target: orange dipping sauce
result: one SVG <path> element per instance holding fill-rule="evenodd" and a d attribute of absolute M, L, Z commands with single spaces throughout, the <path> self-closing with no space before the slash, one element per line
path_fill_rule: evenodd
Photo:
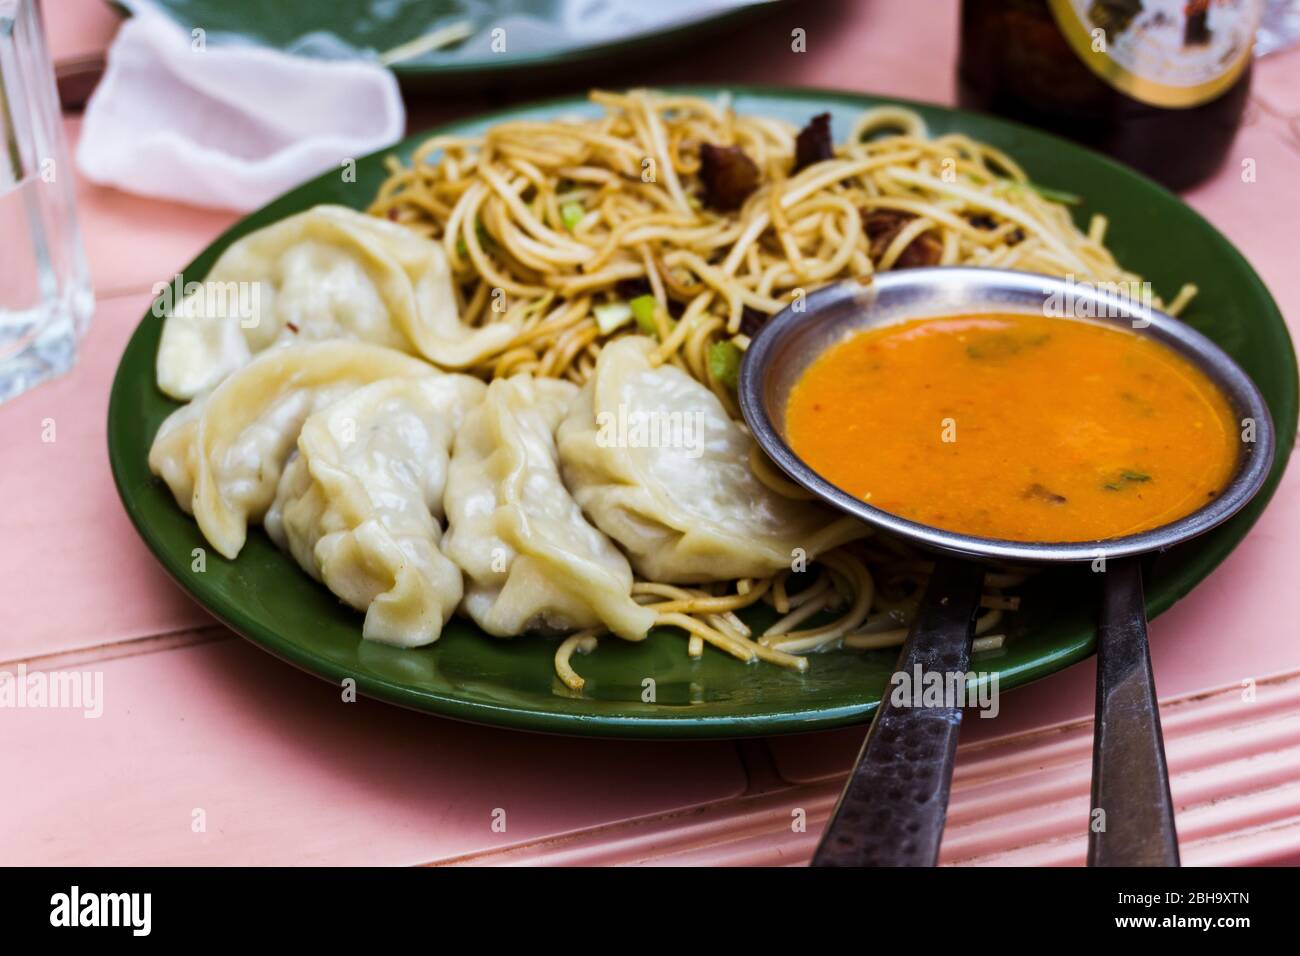
<path fill-rule="evenodd" d="M 1157 341 L 1114 326 L 1031 314 L 983 314 L 909 321 L 858 332 L 817 358 L 794 386 L 786 411 L 786 435 L 796 454 L 836 486 L 878 508 L 926 525 L 977 536 L 1031 542 L 1076 542 L 1120 537 L 1169 523 L 1202 507 L 1220 493 L 1236 469 L 1240 438 L 1232 410 L 1218 387 L 1188 360 Z"/>

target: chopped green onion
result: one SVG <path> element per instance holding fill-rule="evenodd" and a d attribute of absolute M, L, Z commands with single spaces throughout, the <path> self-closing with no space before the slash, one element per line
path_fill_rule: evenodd
<path fill-rule="evenodd" d="M 481 222 L 476 220 L 475 225 L 475 229 L 476 237 L 480 246 L 485 251 L 490 252 L 495 246 L 495 241 L 490 233 Z M 468 255 L 468 248 L 463 237 L 457 240 L 456 249 L 459 256 L 464 257 Z"/>
<path fill-rule="evenodd" d="M 602 335 L 608 335 L 633 319 L 633 309 L 626 302 L 618 301 L 596 306 L 592 311 Z"/>
<path fill-rule="evenodd" d="M 1122 470 L 1119 474 L 1119 478 L 1113 481 L 1104 483 L 1102 487 L 1106 490 L 1113 491 L 1120 491 L 1130 484 L 1135 483 L 1143 483 L 1152 480 L 1150 475 L 1143 472 L 1132 470 Z"/>
<path fill-rule="evenodd" d="M 560 209 L 561 218 L 564 225 L 571 232 L 585 215 L 585 209 L 582 204 L 576 201 L 571 201 L 563 204 Z"/>
<path fill-rule="evenodd" d="M 1027 180 L 1024 185 L 1044 198 L 1054 202 L 1069 205 L 1082 205 L 1083 199 L 1079 195 L 1039 185 Z"/>
<path fill-rule="evenodd" d="M 708 354 L 709 370 L 714 380 L 732 389 L 737 388 L 739 372 L 742 358 L 742 352 L 735 344 L 729 341 L 722 341 L 711 344 Z"/>
<path fill-rule="evenodd" d="M 1083 201 L 1081 196 L 1039 185 L 1030 181 L 1022 181 L 1007 179 L 999 179 L 1007 188 L 1028 189 L 1036 193 L 1043 198 L 1053 202 L 1069 205 L 1080 205 Z"/>
<path fill-rule="evenodd" d="M 650 294 L 645 294 L 632 299 L 629 306 L 639 329 L 645 334 L 657 337 L 658 331 L 658 326 L 655 320 L 655 313 L 659 306 L 654 296 Z"/>

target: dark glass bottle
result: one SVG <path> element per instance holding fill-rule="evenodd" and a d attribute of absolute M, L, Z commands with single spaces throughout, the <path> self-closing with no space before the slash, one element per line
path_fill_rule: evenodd
<path fill-rule="evenodd" d="M 1176 190 L 1190 188 L 1220 168 L 1240 124 L 1249 93 L 1251 73 L 1250 45 L 1263 7 L 1259 0 L 963 0 L 959 68 L 959 100 L 963 106 L 1006 116 L 1056 132 L 1111 155 Z"/>

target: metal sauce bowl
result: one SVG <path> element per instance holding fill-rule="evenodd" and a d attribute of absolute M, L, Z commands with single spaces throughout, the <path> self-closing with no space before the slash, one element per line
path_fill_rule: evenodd
<path fill-rule="evenodd" d="M 747 348 L 739 379 L 740 408 L 756 440 L 776 464 L 798 484 L 840 510 L 935 554 L 939 558 L 899 659 L 898 672 L 967 672 L 971 635 L 984 575 L 981 561 L 1044 564 L 1092 562 L 1106 572 L 1098 646 L 1098 698 L 1093 773 L 1093 808 L 1105 810 L 1105 829 L 1090 826 L 1089 865 L 1177 865 L 1178 859 L 1171 798 L 1148 650 L 1139 555 L 1162 551 L 1215 527 L 1240 510 L 1261 487 L 1273 462 L 1274 430 L 1265 400 L 1245 372 L 1212 341 L 1178 320 L 1112 289 L 1016 271 L 961 267 L 937 267 L 882 273 L 865 284 L 842 282 L 816 290 L 770 319 Z M 1221 389 L 1240 422 L 1253 421 L 1253 441 L 1243 441 L 1234 477 L 1216 498 L 1179 520 L 1143 532 L 1100 541 L 1034 543 L 977 537 L 924 525 L 881 510 L 835 486 L 797 457 L 786 438 L 785 411 L 791 390 L 812 361 L 856 331 L 912 319 L 998 312 L 1056 315 L 1111 324 L 1156 339 L 1193 362 Z M 896 707 L 886 698 L 881 702 L 856 765 L 814 859 L 814 865 L 931 865 L 937 861 L 962 713 L 959 707 Z"/>

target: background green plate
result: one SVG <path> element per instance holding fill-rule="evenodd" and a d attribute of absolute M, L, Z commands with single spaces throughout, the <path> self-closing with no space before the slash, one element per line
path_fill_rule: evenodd
<path fill-rule="evenodd" d="M 456 618 L 434 646 L 402 651 L 360 639 L 361 618 L 312 581 L 257 528 L 237 561 L 227 562 L 209 549 L 206 572 L 191 572 L 191 551 L 206 545 L 193 520 L 178 509 L 166 487 L 149 473 L 146 454 L 159 424 L 175 406 L 154 388 L 154 361 L 162 322 L 147 312 L 125 351 L 110 395 L 108 436 L 111 463 L 122 501 L 143 538 L 172 576 L 214 615 L 269 652 L 330 681 L 354 678 L 362 694 L 445 716 L 532 730 L 627 737 L 737 736 L 821 729 L 862 721 L 873 711 L 897 655 L 890 651 L 815 655 L 805 675 L 762 664 L 745 665 L 712 649 L 690 661 L 679 632 L 658 632 L 639 645 L 606 638 L 596 653 L 576 660 L 588 684 L 579 697 L 553 677 L 553 642 L 538 638 L 495 640 Z M 1184 318 L 1230 353 L 1253 377 L 1269 403 L 1279 435 L 1276 463 L 1261 493 L 1241 514 L 1214 531 L 1157 559 L 1147 578 L 1148 613 L 1160 614 L 1206 576 L 1238 543 L 1265 507 L 1289 458 L 1297 426 L 1297 376 L 1294 352 L 1281 316 L 1262 282 L 1227 240 L 1175 196 L 1108 159 L 1045 134 L 992 118 L 927 105 L 907 104 L 921 112 L 935 133 L 960 131 L 996 145 L 1021 162 L 1035 181 L 1087 197 L 1076 213 L 1081 224 L 1095 210 L 1110 216 L 1109 244 L 1123 264 L 1148 278 L 1167 298 L 1187 279 L 1202 289 Z M 975 670 L 998 671 L 1003 689 L 1052 673 L 1091 654 L 1094 642 L 1095 574 L 1068 571 L 1041 575 L 1028 586 L 1005 649 L 976 657 Z M 184 270 L 184 281 L 200 280 L 233 239 L 323 201 L 364 209 L 384 177 L 381 153 L 358 161 L 355 183 L 329 173 L 285 195 L 231 228 Z M 817 112 L 831 111 L 837 140 L 844 135 L 857 111 L 884 102 L 865 96 L 804 90 L 734 89 L 737 111 L 775 116 L 800 125 Z M 503 119 L 595 111 L 582 99 L 568 99 L 520 108 L 450 125 L 444 130 L 470 134 Z M 420 134 L 389 150 L 404 158 L 430 134 Z M 642 701 L 646 678 L 654 679 L 655 702 Z M 722 92 L 713 87 L 688 89 L 705 96 Z"/>
<path fill-rule="evenodd" d="M 559 5 L 551 0 L 239 0 L 147 0 L 188 32 L 199 26 L 214 43 L 233 38 L 282 50 L 293 48 L 307 35 L 328 31 L 357 50 L 387 51 L 440 28 L 467 20 L 481 28 L 502 13 L 517 12 L 548 23 L 560 22 Z M 771 0 L 702 15 L 680 24 L 637 32 L 604 42 L 575 42 L 526 52 L 507 48 L 502 54 L 452 58 L 439 50 L 393 64 L 390 68 L 404 88 L 418 91 L 485 90 L 508 89 L 525 78 L 529 84 L 564 79 L 571 81 L 607 66 L 651 59 L 662 50 L 680 53 L 683 44 L 694 43 L 725 29 L 765 16 L 781 5 Z M 125 13 L 124 3 L 108 0 Z"/>

